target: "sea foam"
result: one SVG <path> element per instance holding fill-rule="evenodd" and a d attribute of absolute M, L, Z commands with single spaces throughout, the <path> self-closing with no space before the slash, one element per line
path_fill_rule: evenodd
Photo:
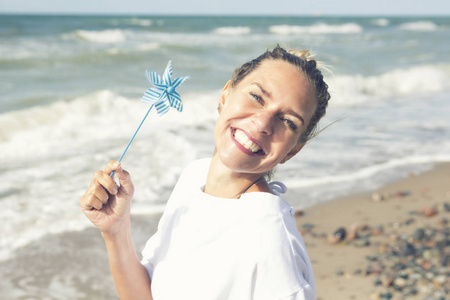
<path fill-rule="evenodd" d="M 111 29 L 107 30 L 100 31 L 84 30 L 78 30 L 75 32 L 75 36 L 84 40 L 95 43 L 118 43 L 122 42 L 126 40 L 126 33 L 124 30 L 116 29 Z"/>
<path fill-rule="evenodd" d="M 240 26 L 236 26 L 238 27 L 220 27 L 213 30 L 214 35 L 215 34 L 226 35 L 244 35 L 249 34 L 251 33 L 251 29 L 248 27 Z"/>
<path fill-rule="evenodd" d="M 390 23 L 390 21 L 388 19 L 384 18 L 380 18 L 372 20 L 372 23 L 375 25 L 382 27 L 388 26 Z"/>
<path fill-rule="evenodd" d="M 403 30 L 416 31 L 435 31 L 439 29 L 439 26 L 433 22 L 429 21 L 418 21 L 416 22 L 409 22 L 399 25 L 399 28 Z"/>
<path fill-rule="evenodd" d="M 349 23 L 338 25 L 329 25 L 324 23 L 320 23 L 309 26 L 282 25 L 278 25 L 272 26 L 268 29 L 271 33 L 283 35 L 302 34 L 343 34 L 360 33 L 364 30 L 361 26 L 355 23 Z"/>
<path fill-rule="evenodd" d="M 435 93 L 450 90 L 450 65 L 423 65 L 405 69 L 397 69 L 375 76 L 349 75 L 341 75 L 327 79 L 331 93 L 334 94 L 332 105 L 353 105 L 365 103 L 370 100 L 380 100 L 388 98 L 397 98 L 408 96 L 413 96 L 418 94 Z"/>

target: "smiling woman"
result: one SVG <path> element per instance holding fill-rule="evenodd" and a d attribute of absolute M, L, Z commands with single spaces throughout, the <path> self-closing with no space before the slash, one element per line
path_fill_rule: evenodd
<path fill-rule="evenodd" d="M 302 238 L 297 230 L 292 207 L 279 196 L 287 190 L 283 183 L 266 181 L 265 174 L 281 163 L 285 163 L 299 152 L 312 134 L 319 119 L 323 116 L 330 97 L 322 75 L 309 55 L 276 47 L 236 70 L 231 80 L 225 85 L 219 100 L 219 113 L 214 132 L 215 150 L 212 158 L 195 161 L 184 171 L 173 191 L 159 224 L 157 233 L 149 239 L 142 253 L 144 258 L 139 262 L 131 239 L 130 216 L 130 203 L 134 190 L 129 174 L 116 162 L 109 163 L 104 171 L 96 173 L 90 187 L 80 201 L 81 208 L 87 216 L 101 231 L 107 246 L 111 267 L 117 290 L 122 299 L 218 299 L 316 299 L 313 271 Z M 119 180 L 119 187 L 109 176 L 114 170 Z"/>
<path fill-rule="evenodd" d="M 251 177 L 260 175 L 273 169 L 278 163 L 287 161 L 297 153 L 304 145 L 301 139 L 314 113 L 317 103 L 313 85 L 295 68 L 288 63 L 281 60 L 266 60 L 252 72 L 233 87 L 228 84 L 224 88 L 219 105 L 220 115 L 216 123 L 215 140 L 218 155 L 229 170 L 247 174 Z M 255 152 L 245 146 L 252 145 Z M 243 140 L 244 144 L 238 141 Z"/>

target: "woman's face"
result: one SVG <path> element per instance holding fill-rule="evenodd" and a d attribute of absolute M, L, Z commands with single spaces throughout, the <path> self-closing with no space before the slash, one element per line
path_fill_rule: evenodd
<path fill-rule="evenodd" d="M 227 84 L 222 93 L 219 105 L 219 117 L 217 121 L 214 134 L 217 153 L 224 164 L 235 172 L 260 174 L 273 169 L 278 163 L 282 163 L 294 156 L 305 145 L 298 142 L 301 135 L 305 130 L 316 108 L 315 91 L 313 86 L 289 63 L 279 60 L 265 60 L 261 65 L 243 79 L 234 88 Z"/>

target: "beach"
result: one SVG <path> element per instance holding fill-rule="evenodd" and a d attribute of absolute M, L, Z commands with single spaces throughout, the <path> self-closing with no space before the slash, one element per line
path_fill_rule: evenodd
<path fill-rule="evenodd" d="M 450 286 L 449 252 L 450 188 L 450 164 L 441 164 L 431 171 L 418 175 L 412 175 L 373 191 L 343 198 L 297 212 L 297 223 L 306 245 L 315 274 L 317 299 L 429 299 L 448 299 Z M 385 265 L 392 264 L 400 256 L 404 264 L 412 258 L 400 254 L 383 257 L 390 247 L 401 244 L 402 238 L 419 247 L 424 246 L 413 238 L 421 229 L 436 230 L 426 249 L 436 250 L 437 245 L 432 243 L 439 233 L 446 230 L 444 251 L 441 255 L 436 254 L 426 259 L 414 260 L 416 266 L 394 271 L 388 267 L 371 270 L 374 264 L 370 259 L 376 257 Z M 347 230 L 347 237 L 340 242 L 331 241 L 334 232 L 343 227 Z M 359 227 L 360 237 L 349 238 L 350 229 Z M 395 278 L 403 278 L 405 282 L 398 280 L 404 287 L 395 286 Z M 448 263 L 442 266 L 439 261 L 444 259 Z M 421 249 L 422 253 L 415 255 L 420 258 L 425 250 Z M 418 278 L 412 280 L 414 272 Z M 378 279 L 383 282 L 376 285 Z M 411 290 L 412 286 L 417 291 Z"/>
<path fill-rule="evenodd" d="M 318 297 L 322 299 L 364 299 L 399 295 L 381 263 L 392 258 L 378 258 L 378 248 L 392 256 L 394 245 L 414 253 L 412 246 L 390 238 L 391 233 L 421 235 L 419 227 L 430 221 L 436 229 L 446 215 L 439 201 L 448 202 L 448 164 L 450 160 L 450 104 L 450 16 L 266 16 L 14 15 L 0 15 L 0 257 L 0 294 L 2 299 L 117 299 L 101 235 L 80 211 L 79 200 L 96 171 L 102 169 L 109 161 L 118 159 L 149 108 L 139 100 L 151 85 L 145 77 L 146 69 L 162 75 L 168 62 L 172 60 L 173 78 L 191 76 L 178 90 L 183 102 L 183 112 L 172 110 L 161 118 L 152 110 L 123 159 L 123 167 L 131 173 L 136 190 L 131 209 L 135 247 L 138 253 L 155 230 L 171 192 L 183 169 L 194 160 L 211 156 L 214 150 L 213 133 L 221 91 L 236 67 L 279 44 L 286 48 L 309 49 L 324 66 L 323 75 L 332 96 L 326 115 L 320 122 L 319 129 L 326 128 L 287 163 L 277 167 L 273 180 L 284 182 L 288 188 L 285 199 L 298 213 L 298 222 L 316 271 Z M 329 236 L 341 227 L 359 234 L 348 241 L 328 243 Z M 412 213 L 435 202 L 439 213 L 428 219 Z M 417 275 L 396 281 L 412 294 L 409 281 L 423 282 Z M 427 242 L 427 230 L 423 238 L 414 245 Z M 422 249 L 427 257 L 439 254 Z M 426 299 L 422 291 L 416 297 Z M 439 238 L 445 233 L 435 232 Z"/>

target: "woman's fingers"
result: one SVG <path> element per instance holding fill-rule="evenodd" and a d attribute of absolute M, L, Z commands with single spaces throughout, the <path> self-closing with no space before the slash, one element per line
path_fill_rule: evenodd
<path fill-rule="evenodd" d="M 97 182 L 99 184 L 111 194 L 113 195 L 117 194 L 118 190 L 117 184 L 115 182 L 110 176 L 111 172 L 107 173 L 108 172 L 97 171 L 94 176 L 93 183 Z"/>
<path fill-rule="evenodd" d="M 80 203 L 83 208 L 87 210 L 91 210 L 93 209 L 100 210 L 112 199 L 111 196 L 117 196 L 120 203 L 119 207 L 125 207 L 129 206 L 129 202 L 133 196 L 134 190 L 133 183 L 132 185 L 130 174 L 122 169 L 120 163 L 116 161 L 111 161 L 106 167 L 104 171 L 97 171 L 94 176 L 89 187 L 84 196 L 80 199 Z M 110 175 L 114 171 L 115 171 L 120 184 L 120 188 Z"/>
<path fill-rule="evenodd" d="M 134 193 L 134 188 L 133 183 L 132 183 L 130 174 L 119 166 L 119 167 L 116 171 L 117 176 L 119 180 L 120 186 L 120 190 L 122 196 L 122 192 L 130 201 Z"/>
<path fill-rule="evenodd" d="M 106 189 L 99 183 L 97 181 L 97 183 L 93 185 L 92 189 L 93 189 L 92 195 L 94 195 L 101 203 L 105 204 L 107 203 L 110 196 L 110 192 L 109 194 Z"/>
<path fill-rule="evenodd" d="M 95 194 L 89 194 L 87 197 L 85 205 L 86 208 L 91 209 L 101 210 L 103 208 L 104 202 L 97 198 Z"/>
<path fill-rule="evenodd" d="M 115 170 L 115 174 L 119 180 L 120 188 L 120 192 L 127 196 L 131 197 L 134 193 L 134 187 L 129 173 L 121 168 L 121 166 L 120 162 L 116 161 L 111 161 L 106 167 L 104 173 L 109 174 L 111 174 L 113 170 L 114 172 Z M 118 193 L 116 189 L 116 193 L 112 193 L 114 194 Z M 114 186 L 117 188 L 117 185 Z"/>
<path fill-rule="evenodd" d="M 102 171 L 97 171 L 94 176 L 90 184 L 90 186 L 83 197 L 80 200 L 81 206 L 87 209 L 91 209 L 94 208 L 98 210 L 102 209 L 103 205 L 107 203 L 111 195 L 117 194 L 118 190 L 117 184 L 114 181 L 109 175 Z"/>

